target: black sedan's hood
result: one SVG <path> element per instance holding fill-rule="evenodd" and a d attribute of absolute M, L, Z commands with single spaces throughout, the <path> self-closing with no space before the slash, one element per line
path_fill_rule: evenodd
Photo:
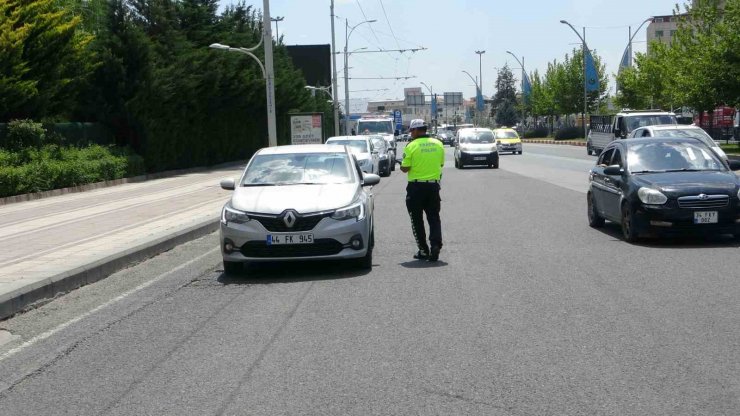
<path fill-rule="evenodd" d="M 654 173 L 638 174 L 634 176 L 636 183 L 657 189 L 665 193 L 687 195 L 696 195 L 701 193 L 708 194 L 725 194 L 732 195 L 736 190 L 740 180 L 733 172 L 705 171 L 698 172 L 676 172 Z"/>

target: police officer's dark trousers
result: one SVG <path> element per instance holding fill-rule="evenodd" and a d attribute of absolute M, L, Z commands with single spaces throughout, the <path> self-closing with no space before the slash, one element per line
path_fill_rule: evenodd
<path fill-rule="evenodd" d="M 419 250 L 426 254 L 430 253 L 429 246 L 426 241 L 426 235 L 423 217 L 425 213 L 429 227 L 429 241 L 432 246 L 442 247 L 442 238 L 440 212 L 441 207 L 440 188 L 439 183 L 414 182 L 409 182 L 407 186 L 407 192 L 406 201 L 407 209 L 411 218 L 412 228 Z"/>

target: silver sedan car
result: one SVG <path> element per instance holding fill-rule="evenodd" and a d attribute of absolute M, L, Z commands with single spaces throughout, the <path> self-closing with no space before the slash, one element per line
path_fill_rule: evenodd
<path fill-rule="evenodd" d="M 355 163 L 350 152 L 345 146 L 331 145 L 301 145 L 273 147 L 261 149 L 252 157 L 239 180 L 225 179 L 221 181 L 221 187 L 235 192 L 223 208 L 220 225 L 220 241 L 225 273 L 233 273 L 241 271 L 245 262 L 352 259 L 362 268 L 371 268 L 374 243 L 374 199 L 369 187 L 380 182 L 380 176 L 363 173 Z"/>

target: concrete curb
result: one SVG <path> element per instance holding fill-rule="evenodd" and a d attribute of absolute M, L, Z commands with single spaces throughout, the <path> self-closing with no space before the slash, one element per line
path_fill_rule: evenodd
<path fill-rule="evenodd" d="M 577 141 L 573 141 L 563 140 L 564 141 L 556 140 L 534 139 L 523 139 L 522 142 L 525 143 L 542 144 L 565 145 L 575 146 L 582 147 L 586 147 L 586 142 Z"/>
<path fill-rule="evenodd" d="M 21 312 L 38 307 L 61 295 L 86 285 L 106 278 L 112 274 L 133 264 L 148 259 L 182 244 L 213 232 L 218 229 L 219 219 L 211 219 L 171 234 L 95 261 L 85 266 L 59 273 L 6 294 L 0 294 L 0 319 L 4 319 Z"/>
<path fill-rule="evenodd" d="M 137 183 L 152 180 L 166 178 L 193 173 L 202 172 L 242 165 L 245 162 L 230 162 L 209 167 L 200 167 L 176 170 L 167 171 L 114 180 L 105 181 L 82 185 L 40 192 L 12 196 L 0 198 L 0 206 L 58 196 L 73 193 L 83 192 L 131 183 Z"/>

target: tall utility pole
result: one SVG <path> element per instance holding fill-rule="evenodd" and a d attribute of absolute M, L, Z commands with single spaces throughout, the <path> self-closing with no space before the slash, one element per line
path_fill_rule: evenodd
<path fill-rule="evenodd" d="M 345 135 L 350 135 L 350 112 L 349 91 L 348 54 L 348 44 L 349 38 L 353 31 L 359 26 L 365 23 L 372 23 L 377 21 L 375 20 L 366 20 L 359 23 L 350 29 L 347 18 L 345 21 L 345 36 L 344 59 L 345 94 Z"/>
<path fill-rule="evenodd" d="M 332 93 L 334 116 L 335 136 L 340 136 L 339 111 L 337 83 L 337 71 L 336 56 L 335 31 L 334 0 L 331 0 L 330 10 L 331 14 L 332 50 L 332 63 L 333 67 L 332 88 Z"/>
<path fill-rule="evenodd" d="M 482 86 L 483 88 L 482 73 L 482 55 L 487 51 L 483 50 L 481 51 L 475 51 L 475 53 L 479 55 L 479 70 L 480 92 L 481 96 L 483 95 Z"/>
<path fill-rule="evenodd" d="M 587 85 L 586 62 L 586 54 L 588 49 L 586 42 L 586 29 L 587 28 L 583 27 L 583 36 L 568 22 L 564 20 L 561 20 L 560 23 L 565 24 L 571 28 L 574 32 L 580 39 L 582 42 L 583 78 L 584 82 L 583 88 L 584 92 L 584 107 L 582 119 L 584 134 L 584 139 L 587 138 L 587 127 L 585 122 L 585 118 L 587 111 Z"/>
<path fill-rule="evenodd" d="M 520 61 L 517 56 L 510 51 L 505 51 L 509 54 L 514 57 L 515 60 L 520 64 L 522 71 L 521 87 L 522 107 L 522 118 L 521 122 L 522 126 L 522 135 L 524 132 L 525 108 L 525 95 L 524 90 L 526 73 L 524 65 L 524 56 Z"/>
<path fill-rule="evenodd" d="M 270 147 L 277 146 L 276 119 L 274 93 L 274 73 L 273 50 L 271 27 L 271 22 L 269 6 L 269 0 L 263 0 L 263 33 L 265 56 L 265 66 L 267 78 L 266 86 L 268 121 L 268 141 Z"/>

